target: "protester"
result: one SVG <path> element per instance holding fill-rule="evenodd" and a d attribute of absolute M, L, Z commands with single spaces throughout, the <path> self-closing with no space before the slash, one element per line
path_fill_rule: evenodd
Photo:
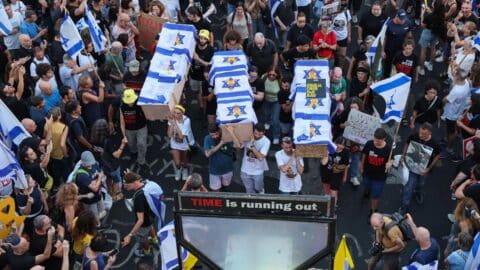
<path fill-rule="evenodd" d="M 222 189 L 227 189 L 230 185 L 233 174 L 233 162 L 232 157 L 234 153 L 233 144 L 232 142 L 225 142 L 222 137 L 222 130 L 215 124 L 210 124 L 208 129 L 209 134 L 205 136 L 203 147 L 205 150 L 205 155 L 209 160 L 209 177 L 210 189 L 213 191 L 219 191 Z"/>
<path fill-rule="evenodd" d="M 304 170 L 304 164 L 302 158 L 296 156 L 294 147 L 292 141 L 290 137 L 283 137 L 281 145 L 283 149 L 275 153 L 276 161 L 280 171 L 280 180 L 279 189 L 282 194 L 300 194 L 302 186 L 301 176 Z"/>

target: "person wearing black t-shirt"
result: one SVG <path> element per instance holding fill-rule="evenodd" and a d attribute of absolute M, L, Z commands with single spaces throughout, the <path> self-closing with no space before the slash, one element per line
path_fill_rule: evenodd
<path fill-rule="evenodd" d="M 316 59 L 316 54 L 315 50 L 311 48 L 310 44 L 311 40 L 305 35 L 300 35 L 297 40 L 297 46 L 288 50 L 283 52 L 280 57 L 285 67 L 285 69 L 289 70 L 293 69 L 294 65 L 297 60 L 306 59 Z"/>
<path fill-rule="evenodd" d="M 35 256 L 28 251 L 30 244 L 28 240 L 22 237 L 16 237 L 10 241 L 10 247 L 6 249 L 7 253 L 8 263 L 11 269 L 20 270 L 30 270 L 34 266 L 42 263 L 46 261 L 51 256 L 52 244 L 52 240 L 56 230 L 52 227 L 48 229 L 47 235 L 47 239 L 46 243 L 44 247 L 43 253 Z"/>
<path fill-rule="evenodd" d="M 195 6 L 191 6 L 186 10 L 188 20 L 187 20 L 186 24 L 191 24 L 196 28 L 197 32 L 199 32 L 203 29 L 208 30 L 210 34 L 210 39 L 209 37 L 210 44 L 213 48 L 214 44 L 214 38 L 210 23 L 205 19 L 204 20 L 203 15 L 199 8 Z"/>
<path fill-rule="evenodd" d="M 46 215 L 39 215 L 34 220 L 34 231 L 31 239 L 30 246 L 29 250 L 32 255 L 38 255 L 43 253 L 46 245 L 48 241 L 48 231 L 52 226 L 52 222 L 51 218 Z M 57 232 L 58 232 L 56 242 L 52 243 L 51 254 L 50 258 L 41 264 L 47 269 L 61 269 L 63 252 L 62 244 L 64 236 L 64 228 L 59 225 Z"/>
<path fill-rule="evenodd" d="M 143 191 L 144 184 L 140 175 L 132 172 L 127 172 L 124 176 L 124 186 L 126 190 L 134 192 L 133 199 L 133 207 L 135 214 L 135 224 L 128 234 L 123 238 L 122 245 L 123 247 L 131 243 L 131 237 L 135 236 L 142 245 L 142 250 L 137 252 L 143 252 L 143 255 L 147 255 L 151 253 L 151 251 L 148 237 L 153 234 L 153 236 L 155 231 L 152 226 L 155 218 L 153 213 L 149 206 Z"/>
<path fill-rule="evenodd" d="M 414 47 L 414 43 L 410 40 L 406 40 L 403 45 L 403 50 L 393 57 L 392 66 L 394 73 L 403 73 L 413 79 L 414 83 L 418 81 L 418 73 L 416 72 L 416 68 L 418 64 L 417 56 L 413 53 Z"/>
<path fill-rule="evenodd" d="M 21 121 L 26 118 L 30 118 L 29 110 L 26 101 L 22 98 L 24 91 L 24 76 L 26 72 L 26 68 L 22 66 L 20 67 L 12 66 L 13 70 L 12 72 L 18 74 L 19 82 L 18 80 L 18 85 L 16 88 L 11 84 L 14 79 L 10 78 L 8 83 L 4 85 L 0 84 L 1 91 L 0 96 L 2 100 L 17 118 L 20 122 Z"/>
<path fill-rule="evenodd" d="M 424 123 L 420 128 L 419 132 L 414 134 L 409 137 L 405 145 L 400 162 L 404 162 L 409 145 L 412 141 L 424 146 L 431 148 L 432 152 L 429 158 L 426 169 L 422 173 L 414 172 L 410 167 L 409 177 L 403 191 L 401 202 L 401 206 L 399 210 L 400 214 L 404 214 L 408 211 L 411 198 L 415 193 L 416 202 L 422 205 L 424 195 L 423 186 L 428 175 L 440 157 L 440 147 L 432 135 L 432 126 L 428 123 Z M 426 159 L 419 154 L 418 159 Z M 415 153 L 408 154 L 413 156 Z"/>
<path fill-rule="evenodd" d="M 257 116 L 263 116 L 263 113 L 260 113 L 259 109 L 260 110 L 262 106 L 265 93 L 265 89 L 264 80 L 261 79 L 258 74 L 258 70 L 256 66 L 250 66 L 249 69 L 249 83 L 253 93 L 254 101 L 253 107 L 255 111 Z"/>
<path fill-rule="evenodd" d="M 246 50 L 246 54 L 249 58 L 252 65 L 258 67 L 258 76 L 261 77 L 267 72 L 270 67 L 278 65 L 278 56 L 277 49 L 274 42 L 270 39 L 266 39 L 262 33 L 256 33 L 253 42 L 249 43 Z"/>
<path fill-rule="evenodd" d="M 426 82 L 425 87 L 425 92 L 424 96 L 417 100 L 414 106 L 412 115 L 410 119 L 410 128 L 415 130 L 415 126 L 425 123 L 429 123 L 433 126 L 440 127 L 440 115 L 442 107 L 441 99 L 439 98 L 437 94 L 440 89 L 440 84 L 436 81 L 431 80 Z"/>
<path fill-rule="evenodd" d="M 121 191 L 121 186 L 122 182 L 120 168 L 120 158 L 128 142 L 127 138 L 122 136 L 123 135 L 115 130 L 114 130 L 109 135 L 105 141 L 104 150 L 101 157 L 103 162 L 103 166 L 102 167 L 105 173 L 112 181 L 112 198 L 114 202 L 123 199 L 123 194 Z"/>
<path fill-rule="evenodd" d="M 300 35 L 304 35 L 308 37 L 309 37 L 311 41 L 315 32 L 312 26 L 308 23 L 307 22 L 307 17 L 304 12 L 299 12 L 297 16 L 296 22 L 292 25 L 288 31 L 287 36 L 286 50 L 290 50 L 288 49 L 295 47 L 297 44 L 297 39 Z"/>
<path fill-rule="evenodd" d="M 370 35 L 376 37 L 379 33 L 387 17 L 382 13 L 382 8 L 379 2 L 375 2 L 371 8 L 371 12 L 362 16 L 359 22 L 358 29 L 357 39 L 358 39 L 357 43 L 360 44 L 364 38 Z"/>
<path fill-rule="evenodd" d="M 460 200 L 466 197 L 473 199 L 477 205 L 480 205 L 480 166 L 478 165 L 471 169 L 471 170 L 469 174 L 470 179 L 467 180 L 462 183 L 455 191 L 455 197 Z"/>
<path fill-rule="evenodd" d="M 386 172 L 391 166 L 391 161 L 387 161 L 389 157 L 391 149 L 386 143 L 387 135 L 386 131 L 382 128 L 378 128 L 374 133 L 374 139 L 367 142 L 364 147 L 362 154 L 360 165 L 360 173 L 362 173 L 363 179 L 363 183 L 365 187 L 364 196 L 367 198 L 371 196 L 371 207 L 368 218 L 369 221 L 371 214 L 378 211 L 378 201 L 382 194 L 387 176 Z"/>
<path fill-rule="evenodd" d="M 206 80 L 204 76 L 204 71 L 209 65 L 210 61 L 213 57 L 214 51 L 213 47 L 209 44 L 210 32 L 205 29 L 201 29 L 198 35 L 198 39 L 193 56 L 193 60 L 191 66 L 189 74 L 189 81 L 191 90 L 197 94 L 198 101 L 201 108 L 205 109 L 206 103 L 203 97 L 201 89 L 202 87 L 202 82 Z"/>
<path fill-rule="evenodd" d="M 66 7 L 70 16 L 72 19 L 74 23 L 76 23 L 81 19 L 83 18 L 85 10 L 85 8 L 87 5 L 87 0 L 71 0 L 70 3 L 68 3 Z"/>
<path fill-rule="evenodd" d="M 292 135 L 292 129 L 293 125 L 292 112 L 293 101 L 290 98 L 290 94 L 291 78 L 287 77 L 282 77 L 281 82 L 280 90 L 277 94 L 278 100 L 280 107 L 280 111 L 279 115 L 280 123 L 281 138 Z"/>

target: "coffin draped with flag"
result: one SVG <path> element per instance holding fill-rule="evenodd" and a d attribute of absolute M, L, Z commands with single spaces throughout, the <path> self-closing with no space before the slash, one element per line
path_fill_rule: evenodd
<path fill-rule="evenodd" d="M 292 112 L 292 117 L 294 120 L 294 127 L 293 131 L 294 137 L 294 141 L 297 147 L 297 154 L 304 156 L 319 157 L 325 155 L 324 149 L 327 148 L 330 153 L 336 150 L 332 140 L 330 112 L 331 102 L 329 91 L 330 86 L 328 61 L 322 60 L 298 60 L 295 65 L 294 72 L 294 77 L 291 88 L 291 94 L 290 99 L 294 101 Z M 317 82 L 310 85 L 310 81 Z M 314 85 L 316 89 L 309 89 Z M 323 91 L 324 95 L 319 93 Z"/>
<path fill-rule="evenodd" d="M 175 234 L 175 229 L 173 221 L 166 225 L 158 232 L 158 236 L 160 245 L 160 249 L 162 265 L 162 270 L 169 270 L 176 269 L 176 267 L 179 267 L 179 262 L 177 254 L 177 246 Z M 181 258 L 183 266 L 183 269 L 188 270 L 194 266 L 198 259 L 195 257 L 184 248 L 180 246 L 181 252 Z"/>
<path fill-rule="evenodd" d="M 253 124 L 257 123 L 257 118 L 253 108 L 253 93 L 248 80 L 248 59 L 242 51 L 223 51 L 215 53 L 212 59 L 212 67 L 209 74 L 209 83 L 214 86 L 214 91 L 217 101 L 217 123 L 222 126 L 226 124 L 233 124 L 239 127 L 234 129 L 236 136 L 241 140 L 248 140 L 249 136 L 251 135 Z M 223 132 L 227 137 L 223 139 L 229 140 L 228 132 Z"/>
<path fill-rule="evenodd" d="M 162 120 L 167 119 L 168 115 L 175 105 L 179 103 L 181 97 L 193 54 L 195 49 L 197 32 L 193 25 L 189 25 L 166 23 L 163 26 L 148 73 L 140 94 L 137 104 L 143 107 L 146 117 L 150 120 Z"/>
<path fill-rule="evenodd" d="M 438 268 L 438 260 L 436 260 L 428 264 L 423 265 L 417 262 L 414 262 L 406 266 L 402 267 L 402 270 L 437 270 Z M 467 269 L 473 269 L 471 268 L 464 268 Z"/>

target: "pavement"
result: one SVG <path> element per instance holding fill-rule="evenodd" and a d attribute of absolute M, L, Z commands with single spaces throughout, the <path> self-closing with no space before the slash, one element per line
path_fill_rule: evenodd
<path fill-rule="evenodd" d="M 453 210 L 455 203 L 450 198 L 449 184 L 456 174 L 454 163 L 448 160 L 443 160 L 428 177 L 425 187 L 426 194 L 423 205 L 417 205 L 413 199 L 410 211 L 417 225 L 425 226 L 430 230 L 432 237 L 436 238 L 443 250 L 446 244 L 446 238 L 450 230 L 450 223 L 445 215 Z M 357 269 L 361 270 L 366 269 L 366 261 L 373 238 L 373 231 L 367 221 L 369 201 L 362 199 L 363 187 L 354 187 L 348 182 L 341 188 L 339 198 L 339 206 L 336 233 L 338 241 L 345 233 Z M 183 182 L 174 180 L 173 163 L 169 149 L 169 144 L 166 134 L 166 122 L 150 122 L 149 127 L 147 162 L 151 171 L 147 173 L 142 173 L 144 177 L 157 182 L 165 191 L 167 207 L 167 221 L 172 220 L 172 213 L 173 199 L 175 192 L 181 189 Z M 187 108 L 187 114 L 192 120 L 192 126 L 196 141 L 200 144 L 197 151 L 191 158 L 190 171 L 201 173 L 208 187 L 208 175 L 207 160 L 202 152 L 203 138 L 206 134 L 206 121 L 200 117 L 200 111 L 193 97 L 193 93 L 186 91 L 190 104 Z M 123 201 L 113 204 L 106 223 L 111 224 L 112 228 L 104 231 L 109 239 L 111 246 L 119 247 L 121 240 L 133 226 L 134 220 L 134 213 L 128 212 Z M 303 186 L 302 194 L 322 194 L 318 159 L 305 159 L 306 171 L 302 176 Z M 399 209 L 402 186 L 394 181 L 389 181 L 380 200 L 379 212 L 391 213 Z M 274 153 L 279 150 L 279 146 L 272 146 L 267 159 L 270 170 L 265 173 L 265 193 L 278 193 L 278 184 L 279 172 L 275 162 Z M 132 269 L 139 260 L 132 254 L 137 245 L 132 244 L 124 248 L 121 248 L 112 269 Z M 411 91 L 416 98 L 423 94 L 423 84 L 425 79 L 434 78 L 435 73 L 428 72 Z M 401 127 L 394 154 L 400 152 L 403 147 L 403 142 L 410 132 L 409 127 Z M 230 191 L 242 192 L 238 173 L 241 160 L 241 153 L 236 163 L 236 170 Z M 415 247 L 414 241 L 408 244 L 401 257 L 402 263 L 406 264 Z M 122 168 L 133 167 L 133 161 L 126 159 L 122 159 Z M 156 256 L 147 260 L 159 266 L 159 258 L 157 250 Z M 329 260 L 325 260 L 315 266 L 321 268 L 328 268 Z M 444 134 L 441 129 L 433 134 L 440 139 Z M 436 64 L 435 69 L 437 75 L 440 68 Z M 127 199 L 132 194 L 126 194 Z"/>

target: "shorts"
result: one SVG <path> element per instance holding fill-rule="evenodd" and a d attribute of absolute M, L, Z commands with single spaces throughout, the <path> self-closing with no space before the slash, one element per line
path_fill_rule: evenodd
<path fill-rule="evenodd" d="M 347 47 L 348 45 L 348 40 L 347 38 L 342 40 L 337 40 L 337 45 L 341 47 Z"/>
<path fill-rule="evenodd" d="M 426 48 L 437 43 L 438 43 L 438 38 L 436 35 L 432 34 L 431 30 L 426 28 L 424 29 L 423 29 L 420 37 L 419 44 L 421 47 L 422 48 Z"/>
<path fill-rule="evenodd" d="M 148 237 L 150 236 L 151 226 L 143 227 L 143 226 L 136 232 L 135 237 L 138 243 L 139 242 L 143 242 L 148 241 Z"/>
<path fill-rule="evenodd" d="M 451 120 L 447 119 L 445 119 L 446 125 L 446 127 L 447 135 L 454 134 L 456 133 L 457 125 L 456 126 L 456 121 Z"/>
<path fill-rule="evenodd" d="M 381 194 L 382 195 L 385 184 L 385 180 L 376 180 L 372 179 L 365 175 L 363 175 L 363 183 L 365 186 L 366 190 L 370 192 L 370 194 L 371 198 L 376 199 L 380 198 Z"/>
<path fill-rule="evenodd" d="M 209 187 L 213 190 L 219 190 L 222 186 L 226 187 L 230 185 L 233 176 L 233 172 L 228 172 L 228 173 L 221 175 L 216 175 L 210 174 L 209 177 Z"/>
<path fill-rule="evenodd" d="M 338 191 L 340 188 L 342 184 L 342 179 L 344 174 L 343 172 L 341 173 L 331 173 L 330 176 L 330 189 L 333 190 Z"/>
<path fill-rule="evenodd" d="M 202 81 L 191 79 L 193 78 L 189 77 L 189 84 L 192 91 L 196 92 L 201 91 L 202 87 Z"/>

